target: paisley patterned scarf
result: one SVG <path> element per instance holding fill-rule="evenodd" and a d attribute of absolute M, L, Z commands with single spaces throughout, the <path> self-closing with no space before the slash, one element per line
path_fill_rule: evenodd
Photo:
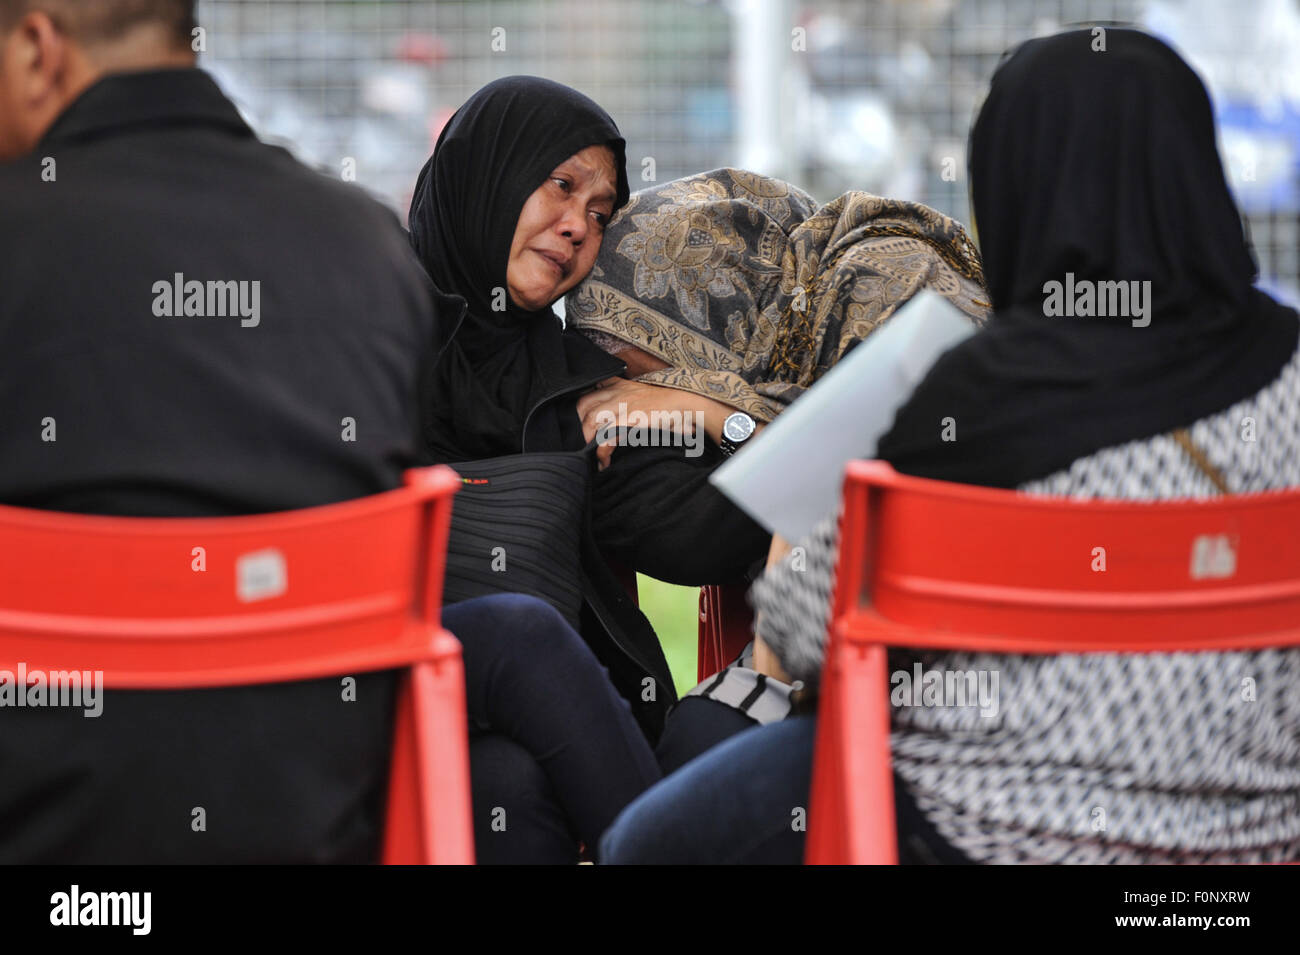
<path fill-rule="evenodd" d="M 786 182 L 735 169 L 719 169 L 666 183 L 634 194 L 608 228 L 593 273 L 567 298 L 567 322 L 610 350 L 611 338 L 657 356 L 672 367 L 640 376 L 638 380 L 705 395 L 769 422 L 919 290 L 930 287 L 980 323 L 988 308 L 980 260 L 964 229 L 955 221 L 923 205 L 851 191 L 819 208 L 811 196 Z"/>

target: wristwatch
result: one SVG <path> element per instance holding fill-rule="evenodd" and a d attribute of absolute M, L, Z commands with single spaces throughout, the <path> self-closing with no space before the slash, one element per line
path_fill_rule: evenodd
<path fill-rule="evenodd" d="M 723 455 L 730 456 L 753 435 L 756 429 L 756 424 L 753 418 L 746 413 L 737 411 L 727 417 L 723 423 L 721 440 L 719 445 Z"/>

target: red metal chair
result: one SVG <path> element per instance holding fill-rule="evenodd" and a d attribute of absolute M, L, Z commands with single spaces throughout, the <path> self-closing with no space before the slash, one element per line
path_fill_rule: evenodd
<path fill-rule="evenodd" d="M 808 863 L 896 863 L 898 859 L 890 756 L 887 646 L 1012 654 L 1240 650 L 1300 646 L 1300 490 L 1188 502 L 1079 502 L 900 476 L 881 461 L 850 463 L 846 478 L 841 550 L 820 706 L 806 852 Z"/>
<path fill-rule="evenodd" d="M 702 682 L 736 659 L 752 637 L 752 611 L 746 599 L 746 587 L 742 585 L 708 586 L 700 588 L 697 663 L 697 681 Z"/>
<path fill-rule="evenodd" d="M 438 624 L 451 501 L 460 481 L 447 467 L 408 470 L 404 487 L 363 499 L 289 512 L 213 519 L 131 518 L 73 515 L 0 506 L 0 669 L 103 671 L 104 688 L 170 689 L 274 683 L 387 669 L 404 669 L 399 688 L 382 859 L 387 863 L 473 863 L 464 679 L 459 642 Z"/>

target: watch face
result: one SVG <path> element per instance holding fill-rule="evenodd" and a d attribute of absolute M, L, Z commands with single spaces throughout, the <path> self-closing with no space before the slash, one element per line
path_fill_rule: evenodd
<path fill-rule="evenodd" d="M 727 417 L 724 422 L 723 429 L 723 436 L 732 442 L 743 442 L 751 436 L 756 426 L 754 420 L 746 414 L 738 412 Z"/>

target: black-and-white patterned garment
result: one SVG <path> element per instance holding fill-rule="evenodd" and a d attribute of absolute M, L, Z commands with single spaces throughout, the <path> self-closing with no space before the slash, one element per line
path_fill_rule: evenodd
<path fill-rule="evenodd" d="M 791 685 L 753 670 L 753 645 L 751 641 L 738 658 L 714 676 L 702 682 L 685 695 L 711 699 L 725 704 L 743 712 L 757 723 L 764 724 L 780 721 L 789 715 L 793 707 L 792 694 L 800 685 Z"/>
<path fill-rule="evenodd" d="M 980 707 L 894 705 L 892 742 L 896 771 L 941 835 L 976 861 L 991 863 L 1156 863 L 1264 862 L 1300 859 L 1300 650 L 1258 652 L 1023 656 L 891 652 L 891 668 L 998 673 L 997 715 L 982 717 Z M 1253 397 L 1191 426 L 1191 437 L 1237 494 L 1300 486 L 1300 351 L 1272 384 Z M 1033 494 L 1148 500 L 1213 497 L 1216 488 L 1171 436 L 1163 435 L 1102 450 L 1019 490 Z M 809 680 L 810 661 L 822 659 L 833 574 L 826 570 L 837 548 L 837 521 L 828 519 L 802 544 L 809 569 L 798 573 L 784 560 L 755 585 L 753 598 L 761 614 L 760 633 L 794 678 Z"/>
<path fill-rule="evenodd" d="M 818 525 L 810 539 L 800 542 L 782 563 L 760 578 L 751 590 L 750 601 L 758 610 L 762 593 L 770 593 L 786 575 L 797 574 L 800 585 L 786 584 L 776 598 L 765 601 L 778 632 L 798 636 L 781 642 L 778 657 L 792 684 L 753 671 L 752 640 L 736 660 L 685 695 L 707 697 L 740 709 L 758 723 L 765 724 L 786 718 L 793 709 L 793 692 L 817 686 L 824 655 L 825 631 L 837 550 L 837 519 L 826 519 Z M 755 622 L 755 629 L 766 635 L 769 627 L 761 614 Z M 820 636 L 814 639 L 816 620 L 821 622 Z M 796 625 L 794 621 L 813 621 L 812 626 Z"/>

